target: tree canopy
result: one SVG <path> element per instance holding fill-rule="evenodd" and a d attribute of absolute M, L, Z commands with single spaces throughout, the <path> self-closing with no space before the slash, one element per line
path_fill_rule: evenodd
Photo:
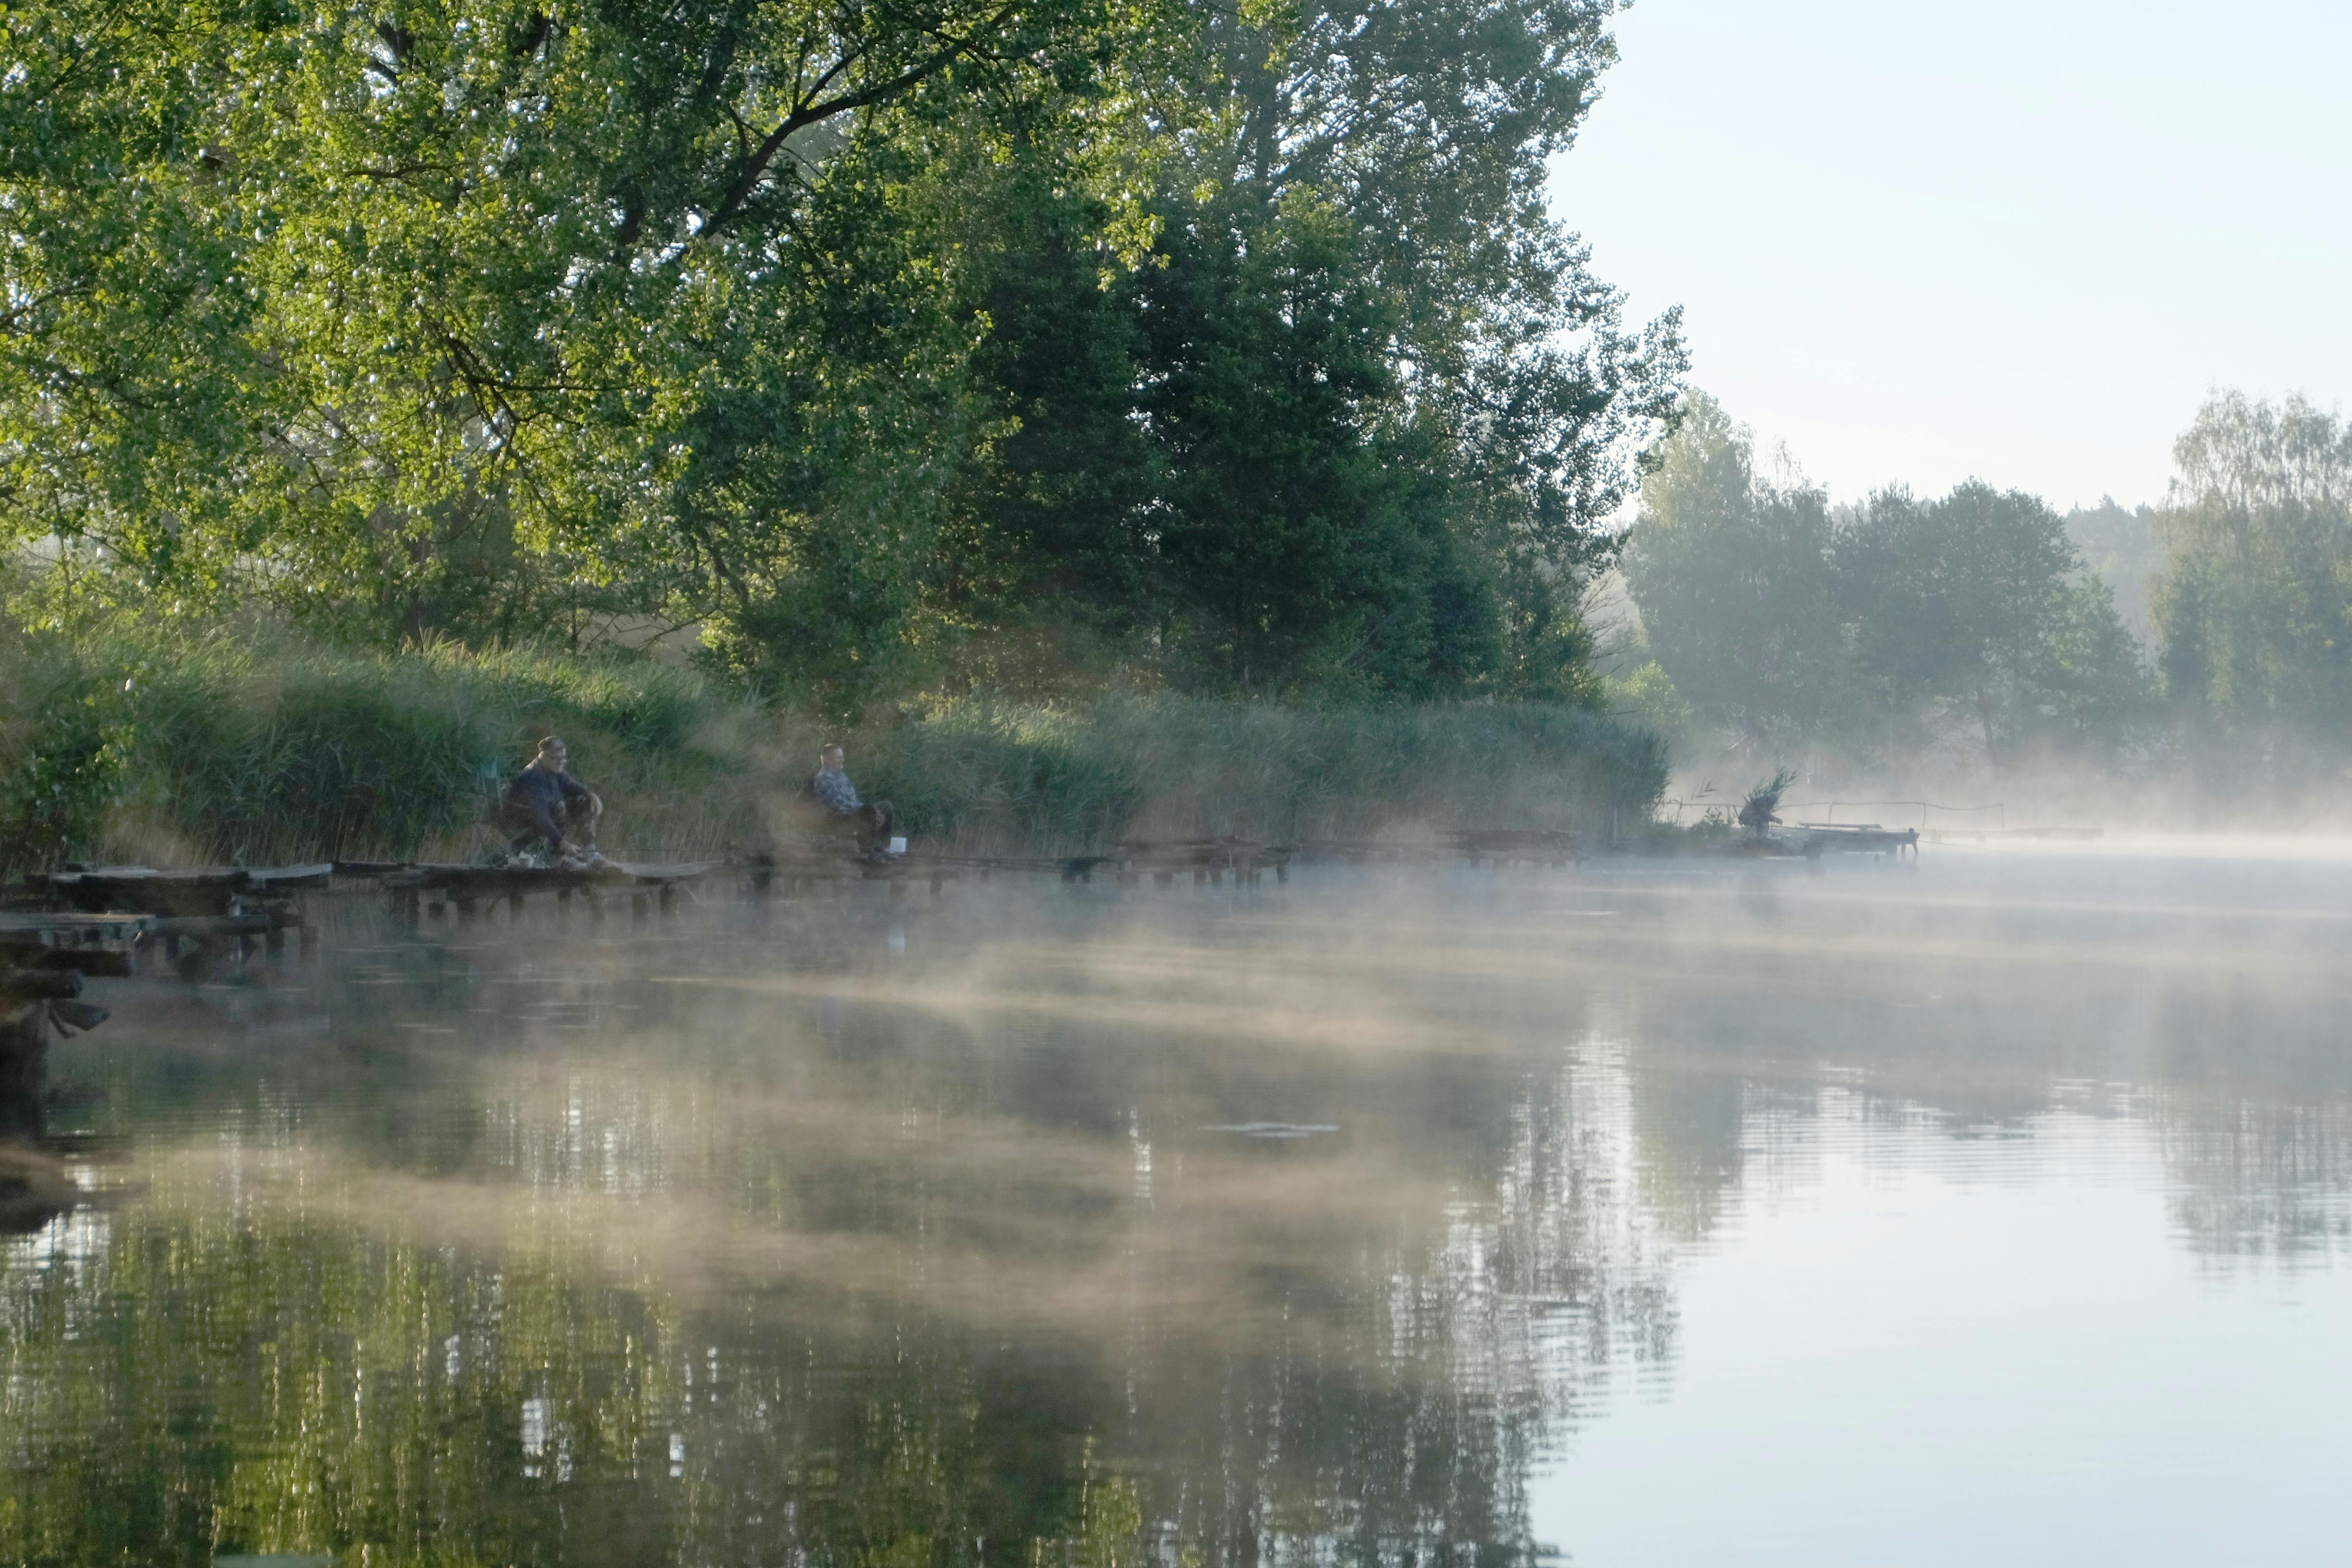
<path fill-rule="evenodd" d="M 1152 0 L 739 0 L 698 11 L 619 0 L 417 0 L 308 8 L 287 0 L 40 0 L 0 13 L 9 59 L 0 79 L 0 528 L 54 560 L 45 589 L 165 614 L 256 599 L 358 640 L 699 627 L 708 657 L 751 679 L 847 702 L 961 672 L 1113 666 L 1202 690 L 1576 691 L 1586 679 L 1574 597 L 1682 372 L 1673 318 L 1634 330 L 1540 196 L 1547 160 L 1570 144 L 1612 57 L 1609 0 L 1482 0 L 1294 7 Z"/>
<path fill-rule="evenodd" d="M 1772 752 L 1812 748 L 1864 759 L 1951 748 L 1997 764 L 2038 748 L 2112 752 L 2148 713 L 2149 680 L 2105 584 L 2088 574 L 2061 517 L 2036 497 L 1970 479 L 1934 500 L 1890 487 L 1853 508 L 1831 508 L 1822 491 L 1801 481 L 1775 485 L 1754 473 L 1752 438 L 1711 399 L 1695 392 L 1647 482 L 1625 562 L 1649 652 L 1680 700 L 1738 745 Z"/>
<path fill-rule="evenodd" d="M 2210 400 L 2174 447 L 2178 474 L 2158 526 L 2168 560 L 2152 598 L 2168 694 L 2191 725 L 2232 746 L 2282 742 L 2340 753 L 2352 719 L 2352 425 L 2296 397 L 2275 405 L 2232 393 Z"/>

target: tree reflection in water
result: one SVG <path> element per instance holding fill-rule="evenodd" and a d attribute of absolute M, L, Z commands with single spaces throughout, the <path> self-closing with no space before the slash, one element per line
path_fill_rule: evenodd
<path fill-rule="evenodd" d="M 1007 921 L 984 900 L 890 955 L 884 916 L 844 915 L 641 948 L 608 933 L 595 973 L 556 973 L 504 927 L 448 947 L 353 946 L 306 991 L 147 994 L 68 1065 L 104 1082 L 106 1127 L 132 1141 L 140 1194 L 5 1243 L 0 1559 L 202 1563 L 217 1549 L 335 1551 L 365 1563 L 1023 1564 L 1030 1568 L 1532 1561 L 1528 1479 L 1627 1374 L 1674 1366 L 1673 1247 L 1706 1247 L 1759 1197 L 1811 1182 L 1829 1139 L 1865 1163 L 2112 1125 L 2163 1181 L 2184 1243 L 2209 1259 L 2333 1258 L 2346 1248 L 2352 1088 L 2340 1047 L 2346 923 L 2295 937 L 2185 918 L 2087 924 L 2058 904 L 1911 900 L 1906 881 L 1792 882 L 1759 915 L 1739 892 L 1634 885 L 1337 911 L 1305 900 L 1264 919 L 1221 901 L 1129 929 L 1081 900 Z"/>
<path fill-rule="evenodd" d="M 1265 1560 L 1531 1560 L 1525 1482 L 1563 1418 L 1622 1356 L 1668 1354 L 1673 1321 L 1660 1260 L 1631 1210 L 1623 1069 L 1559 1051 L 1580 1026 L 1556 1016 L 1540 1042 L 1460 1043 L 1438 999 L 1408 1015 L 1332 1005 L 1301 1044 L 1278 1018 L 1243 1040 L 1141 1027 L 1131 1008 L 1175 1001 L 1158 981 L 1101 974 L 1055 981 L 1068 1008 L 998 1010 L 1034 984 L 1000 977 L 947 1006 L 912 1007 L 853 978 L 769 994 L 632 983 L 453 984 L 394 1012 L 356 990 L 335 995 L 326 1037 L 256 1052 L 254 1019 L 180 1018 L 168 1040 L 126 1033 L 109 1056 L 112 1115 L 184 1132 L 148 1140 L 138 1201 L 58 1221 L 9 1253 L 0 1555 L 25 1561 L 207 1562 L 214 1550 L 332 1550 L 373 1563 L 1255 1563 Z M 1324 1132 L 1277 1140 L 1223 1130 L 1292 1110 Z M 1360 1025 L 1376 1048 L 1334 1055 Z"/>

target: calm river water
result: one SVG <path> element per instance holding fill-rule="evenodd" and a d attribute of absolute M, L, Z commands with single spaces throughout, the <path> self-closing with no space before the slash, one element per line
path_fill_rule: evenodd
<path fill-rule="evenodd" d="M 945 899 L 709 906 L 636 932 L 624 921 L 398 931 L 362 900 L 330 908 L 321 962 L 193 990 L 143 979 L 93 986 L 116 1017 L 54 1058 L 92 1202 L 0 1244 L 0 1562 L 208 1563 L 215 1552 L 322 1552 L 346 1563 L 1229 1568 L 1254 1564 L 2281 1563 L 2341 1561 L 2352 1405 L 2352 861 L 2187 853 L 2010 855 L 1930 847 L 1921 860 L 1698 872 L 1592 864 L 1569 874 L 1304 872 L 1286 889 L 957 888 Z"/>

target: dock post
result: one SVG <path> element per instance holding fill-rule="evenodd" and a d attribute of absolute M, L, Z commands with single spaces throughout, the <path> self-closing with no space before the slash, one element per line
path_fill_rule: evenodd
<path fill-rule="evenodd" d="M 936 900 L 943 896 L 944 883 L 943 877 L 935 873 L 929 879 L 929 889 L 931 897 Z"/>
<path fill-rule="evenodd" d="M 674 883 L 665 881 L 659 887 L 657 896 L 659 912 L 665 919 L 674 914 L 677 904 L 677 890 Z"/>
<path fill-rule="evenodd" d="M 592 925 L 602 925 L 605 913 L 602 895 L 596 888 L 591 887 L 585 890 L 587 910 Z"/>
<path fill-rule="evenodd" d="M 557 914 L 559 924 L 568 924 L 573 898 L 573 889 L 569 887 L 558 889 L 556 897 Z"/>
<path fill-rule="evenodd" d="M 1220 867 L 1211 867 L 1208 873 L 1210 883 L 1213 886 L 1222 886 L 1223 881 L 1223 868 Z"/>
<path fill-rule="evenodd" d="M 633 925 L 644 925 L 648 918 L 648 900 L 643 892 L 634 892 L 631 896 L 631 910 Z"/>
<path fill-rule="evenodd" d="M 524 896 L 521 891 L 516 890 L 509 893 L 507 900 L 510 918 L 510 923 L 518 923 L 524 905 Z"/>
<path fill-rule="evenodd" d="M 300 960 L 306 963 L 315 960 L 319 945 L 319 931 L 316 926 L 306 921 L 298 929 L 298 954 Z"/>
<path fill-rule="evenodd" d="M 268 954 L 275 956 L 282 954 L 285 948 L 284 929 L 273 923 L 264 936 L 264 949 Z"/>

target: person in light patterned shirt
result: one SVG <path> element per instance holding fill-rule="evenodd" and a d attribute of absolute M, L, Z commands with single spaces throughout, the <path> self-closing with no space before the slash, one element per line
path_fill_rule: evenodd
<path fill-rule="evenodd" d="M 809 781 L 806 793 L 826 810 L 841 827 L 854 831 L 863 847 L 871 850 L 887 849 L 893 834 L 896 819 L 889 802 L 864 802 L 845 772 L 845 752 L 837 743 L 828 743 L 820 750 L 820 767 Z"/>

